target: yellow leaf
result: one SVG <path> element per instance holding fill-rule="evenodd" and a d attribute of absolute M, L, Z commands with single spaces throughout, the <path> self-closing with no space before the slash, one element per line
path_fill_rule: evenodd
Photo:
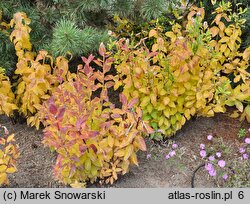
<path fill-rule="evenodd" d="M 214 25 L 211 29 L 210 27 L 210 31 L 212 35 L 212 37 L 215 37 L 219 32 L 219 28 L 215 26 Z"/>
<path fill-rule="evenodd" d="M 218 24 L 219 27 L 221 31 L 224 31 L 225 27 L 225 24 L 224 23 L 220 21 Z"/>
<path fill-rule="evenodd" d="M 233 82 L 234 80 L 234 83 L 238 83 L 240 81 L 241 77 L 242 76 L 238 75 L 234 78 Z"/>
<path fill-rule="evenodd" d="M 88 157 L 85 162 L 85 169 L 88 171 L 92 170 L 91 169 L 91 161 Z"/>
<path fill-rule="evenodd" d="M 223 37 L 219 40 L 219 43 L 224 43 L 229 42 L 230 38 L 225 36 Z"/>
<path fill-rule="evenodd" d="M 24 81 L 23 81 L 19 83 L 17 89 L 17 94 L 19 95 L 23 93 L 25 89 L 26 85 Z"/>
<path fill-rule="evenodd" d="M 134 149 L 133 145 L 130 145 L 126 147 L 124 157 L 124 161 L 127 161 L 128 159 L 132 154 Z"/>
<path fill-rule="evenodd" d="M 142 108 L 146 106 L 150 103 L 150 97 L 149 96 L 145 96 L 142 100 L 140 105 Z"/>
<path fill-rule="evenodd" d="M 168 31 L 170 32 L 166 32 L 165 35 L 171 39 L 171 42 L 175 42 L 175 41 L 177 37 L 172 31 Z"/>
<path fill-rule="evenodd" d="M 78 182 L 76 179 L 75 182 L 70 184 L 71 187 L 74 188 L 85 188 L 86 187 L 86 183 L 84 182 Z"/>
<path fill-rule="evenodd" d="M 14 167 L 9 167 L 6 171 L 6 173 L 12 173 L 16 172 L 16 168 Z"/>
<path fill-rule="evenodd" d="M 136 153 L 133 152 L 130 158 L 131 163 L 136 165 L 137 166 L 138 166 L 138 162 Z"/>
<path fill-rule="evenodd" d="M 229 116 L 233 118 L 238 118 L 239 116 L 239 115 L 238 111 L 235 111 Z"/>
<path fill-rule="evenodd" d="M 3 164 L 4 165 L 0 165 L 0 174 L 6 172 L 7 166 Z M 1 183 L 1 182 L 0 181 L 0 183 Z"/>
<path fill-rule="evenodd" d="M 14 136 L 14 134 L 10 134 L 12 135 L 8 136 L 7 141 L 7 143 L 12 142 L 10 141 L 15 141 Z"/>
<path fill-rule="evenodd" d="M 220 50 L 223 54 L 227 48 L 227 44 L 222 44 L 220 48 Z"/>
<path fill-rule="evenodd" d="M 237 109 L 241 112 L 243 112 L 243 104 L 239 101 L 235 101 L 235 105 Z"/>
<path fill-rule="evenodd" d="M 150 96 L 151 104 L 152 102 L 153 106 L 156 106 L 157 104 L 157 96 L 153 93 L 151 93 Z"/>
<path fill-rule="evenodd" d="M 116 82 L 114 86 L 114 90 L 116 90 L 123 84 L 121 83 L 123 82 L 120 81 Z"/>
<path fill-rule="evenodd" d="M 150 30 L 149 34 L 149 38 L 152 37 L 157 36 L 157 31 L 155 29 L 151 29 L 153 30 Z"/>
<path fill-rule="evenodd" d="M 232 52 L 235 48 L 235 41 L 230 40 L 228 43 L 228 46 Z"/>
<path fill-rule="evenodd" d="M 113 147 L 114 143 L 114 139 L 109 133 L 108 138 L 108 145 L 111 147 Z"/>
<path fill-rule="evenodd" d="M 119 150 L 113 154 L 117 157 L 123 157 L 124 155 L 124 151 L 125 153 L 124 149 L 121 149 Z"/>
<path fill-rule="evenodd" d="M 225 111 L 222 106 L 221 107 L 218 103 L 213 110 L 215 110 L 213 111 L 217 113 L 220 112 L 225 112 Z"/>
<path fill-rule="evenodd" d="M 188 109 L 187 108 L 184 112 L 185 117 L 189 120 L 191 118 L 190 114 L 190 110 Z"/>
<path fill-rule="evenodd" d="M 7 176 L 7 174 L 5 173 L 0 173 L 0 185 L 3 184 L 8 184 L 9 182 Z"/>
<path fill-rule="evenodd" d="M 152 48 L 152 52 L 154 52 L 158 51 L 158 47 L 159 49 L 158 44 L 153 44 Z"/>

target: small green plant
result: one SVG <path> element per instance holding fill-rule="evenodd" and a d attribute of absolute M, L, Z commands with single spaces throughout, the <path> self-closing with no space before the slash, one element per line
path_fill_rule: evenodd
<path fill-rule="evenodd" d="M 238 134 L 237 134 L 239 139 L 240 139 L 244 138 L 247 134 L 247 133 L 246 129 L 242 128 L 240 128 Z"/>

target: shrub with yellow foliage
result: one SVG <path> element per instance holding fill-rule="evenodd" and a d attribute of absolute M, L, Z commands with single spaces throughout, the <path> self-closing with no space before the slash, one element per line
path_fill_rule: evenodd
<path fill-rule="evenodd" d="M 5 74 L 3 69 L 1 67 L 0 69 L 0 114 L 6 114 L 7 116 L 11 116 L 13 115 L 13 111 L 17 109 L 17 107 L 14 102 L 15 97 L 14 94 L 11 89 L 11 84 L 9 79 Z"/>
<path fill-rule="evenodd" d="M 31 28 L 29 27 L 30 21 L 26 14 L 22 12 L 18 12 L 10 22 L 10 26 L 13 30 L 10 35 L 10 39 L 13 43 L 15 47 L 16 53 L 18 60 L 16 67 L 15 73 L 18 77 L 17 83 L 13 84 L 15 88 L 16 104 L 18 106 L 18 110 L 21 115 L 27 118 L 27 124 L 34 125 L 39 128 L 40 121 L 38 115 L 36 114 L 39 109 L 44 101 L 45 101 L 50 97 L 52 89 L 57 86 L 64 81 L 68 72 L 68 61 L 64 57 L 60 57 L 56 58 L 55 63 L 53 58 L 49 55 L 47 51 L 43 50 L 38 53 L 32 52 L 32 45 L 30 41 L 30 36 Z"/>
<path fill-rule="evenodd" d="M 44 140 L 43 142 L 58 153 L 57 161 L 54 168 L 55 177 L 66 184 L 70 184 L 74 187 L 79 186 L 84 186 L 85 182 L 93 182 L 97 180 L 107 183 L 112 183 L 118 179 L 118 175 L 122 175 L 128 172 L 131 164 L 138 165 L 138 162 L 136 153 L 140 150 L 145 151 L 146 147 L 142 133 L 149 133 L 153 131 L 146 123 L 142 121 L 142 113 L 139 107 L 133 107 L 137 100 L 135 99 L 128 101 L 124 95 L 120 95 L 121 108 L 110 102 L 108 95 L 108 89 L 114 86 L 113 76 L 109 74 L 110 69 L 114 59 L 109 55 L 102 43 L 99 52 L 102 58 L 95 60 L 93 54 L 87 58 L 83 57 L 84 65 L 79 65 L 77 74 L 70 74 L 67 81 L 58 86 L 49 100 L 44 103 L 43 107 L 40 111 L 40 116 L 43 120 L 44 128 Z M 99 67 L 99 71 L 95 72 L 91 65 L 94 61 Z M 96 90 L 100 90 L 99 95 L 96 95 Z"/>
<path fill-rule="evenodd" d="M 139 105 L 143 110 L 144 119 L 149 121 L 153 128 L 166 136 L 170 136 L 176 133 L 192 116 L 197 115 L 212 117 L 216 113 L 226 111 L 226 106 L 234 106 L 238 107 L 233 116 L 238 116 L 241 112 L 241 119 L 246 118 L 250 123 L 250 75 L 247 69 L 249 65 L 250 47 L 240 53 L 239 49 L 241 42 L 241 22 L 235 13 L 232 14 L 230 8 L 231 4 L 222 2 L 218 8 L 214 12 L 215 18 L 211 25 L 203 21 L 205 13 L 204 9 L 193 6 L 182 25 L 175 23 L 172 27 L 172 31 L 163 33 L 157 28 L 150 30 L 149 35 L 155 42 L 150 49 L 143 44 L 132 47 L 127 40 L 121 39 L 117 42 L 116 47 L 117 51 L 114 56 L 116 60 L 116 68 L 117 72 L 115 89 L 123 85 L 123 94 L 129 98 L 139 98 Z"/>

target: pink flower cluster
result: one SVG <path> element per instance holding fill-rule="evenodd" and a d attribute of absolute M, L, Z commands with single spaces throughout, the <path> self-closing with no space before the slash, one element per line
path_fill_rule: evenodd
<path fill-rule="evenodd" d="M 179 146 L 175 143 L 173 144 L 172 145 L 172 150 L 165 156 L 165 160 L 166 158 L 167 160 L 176 155 L 176 153 L 175 149 L 179 148 L 177 147 Z"/>
<path fill-rule="evenodd" d="M 247 153 L 246 148 L 242 147 L 238 149 L 240 150 L 239 151 L 242 155 L 242 159 L 247 160 L 249 159 L 249 154 Z M 250 139 L 248 136 L 247 139 L 246 137 L 244 141 L 246 145 L 249 145 L 250 143 Z M 250 133 L 250 128 L 248 130 Z"/>
<path fill-rule="evenodd" d="M 215 165 L 217 165 L 224 170 L 225 165 L 226 167 L 226 162 L 222 159 L 221 159 L 216 163 L 215 160 L 221 158 L 222 154 L 219 151 L 215 153 L 215 155 L 211 155 L 209 156 L 206 164 L 205 163 L 205 168 L 208 172 L 210 176 L 215 177 L 217 174 L 217 170 L 216 172 Z M 205 144 L 200 144 L 200 154 L 201 158 L 205 159 L 207 155 L 206 148 Z M 207 138 L 207 140 L 211 141 L 213 140 L 213 136 L 212 135 L 208 135 Z M 228 178 L 228 175 L 226 173 L 221 177 L 225 180 L 229 179 Z"/>

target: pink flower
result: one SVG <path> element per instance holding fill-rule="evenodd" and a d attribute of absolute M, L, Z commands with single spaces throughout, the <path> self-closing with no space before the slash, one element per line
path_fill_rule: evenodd
<path fill-rule="evenodd" d="M 168 155 L 164 156 L 166 157 L 164 158 L 168 160 L 170 157 L 169 153 Z"/>
<path fill-rule="evenodd" d="M 208 163 L 205 165 L 205 169 L 208 171 L 210 171 L 214 169 L 213 165 L 210 163 Z"/>
<path fill-rule="evenodd" d="M 174 149 L 178 148 L 178 145 L 174 143 L 172 146 L 173 150 Z"/>
<path fill-rule="evenodd" d="M 250 156 L 246 153 L 242 155 L 243 159 L 247 160 L 249 157 Z"/>
<path fill-rule="evenodd" d="M 250 128 L 249 127 L 248 132 L 250 132 Z"/>
<path fill-rule="evenodd" d="M 214 177 L 215 175 L 216 177 L 216 171 L 217 170 L 213 169 L 209 171 L 210 176 Z"/>
<path fill-rule="evenodd" d="M 170 157 L 172 157 L 176 155 L 176 152 L 174 150 L 169 153 Z"/>
<path fill-rule="evenodd" d="M 208 135 L 207 138 L 207 139 L 211 141 L 213 138 L 213 136 L 212 135 Z"/>
<path fill-rule="evenodd" d="M 215 157 L 213 156 L 209 156 L 209 160 L 212 161 L 216 160 L 215 159 Z"/>
<path fill-rule="evenodd" d="M 206 151 L 205 150 L 201 150 L 200 153 L 200 155 L 202 158 L 206 157 Z"/>
<path fill-rule="evenodd" d="M 221 153 L 219 152 L 217 152 L 216 155 L 219 159 L 221 157 Z"/>
<path fill-rule="evenodd" d="M 219 160 L 218 163 L 218 165 L 222 168 L 224 168 L 226 164 L 227 163 L 223 160 Z"/>
<path fill-rule="evenodd" d="M 245 141 L 246 144 L 250 144 L 250 138 L 246 138 Z"/>
<path fill-rule="evenodd" d="M 200 149 L 205 149 L 205 144 L 200 144 Z"/>
<path fill-rule="evenodd" d="M 225 174 L 221 177 L 225 180 L 227 180 L 228 179 L 228 175 L 226 174 Z"/>
<path fill-rule="evenodd" d="M 147 159 L 150 159 L 151 158 L 151 154 L 147 154 Z"/>
<path fill-rule="evenodd" d="M 245 153 L 245 149 L 244 148 L 240 148 L 239 151 L 241 154 Z"/>

